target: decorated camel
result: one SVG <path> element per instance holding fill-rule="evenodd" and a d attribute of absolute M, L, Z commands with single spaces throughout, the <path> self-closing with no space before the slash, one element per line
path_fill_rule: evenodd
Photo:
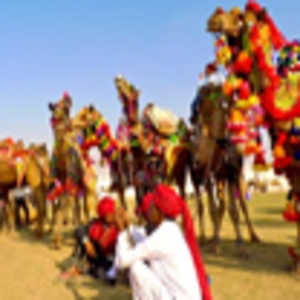
<path fill-rule="evenodd" d="M 235 7 L 228 12 L 219 7 L 208 21 L 208 30 L 216 35 L 216 53 L 217 61 L 225 67 L 227 72 L 227 78 L 222 90 L 228 97 L 228 104 L 230 108 L 230 119 L 228 126 L 231 133 L 231 141 L 235 143 L 242 154 L 250 152 L 256 155 L 256 161 L 260 164 L 264 163 L 264 154 L 257 139 L 257 129 L 264 124 L 269 130 L 273 143 L 274 168 L 276 172 L 286 175 L 291 185 L 290 201 L 284 214 L 285 219 L 297 223 L 297 245 L 289 249 L 295 269 L 300 269 L 300 212 L 299 197 L 300 193 L 299 134 L 300 100 L 300 80 L 299 69 L 300 53 L 299 42 L 287 42 L 274 23 L 267 11 L 254 0 L 249 0 L 244 10 Z M 279 58 L 276 66 L 273 61 L 275 53 Z"/>
<path fill-rule="evenodd" d="M 109 164 L 112 181 L 111 190 L 118 193 L 121 203 L 126 207 L 125 198 L 125 190 L 129 183 L 128 178 L 128 166 L 129 166 L 126 147 L 115 138 L 112 133 L 109 125 L 101 113 L 92 106 L 88 106 L 81 109 L 74 119 L 75 124 L 80 130 L 82 134 L 80 141 L 81 151 L 85 157 L 87 153 L 92 147 L 96 147 L 100 152 L 103 159 Z"/>
<path fill-rule="evenodd" d="M 204 208 L 199 187 L 200 185 L 204 185 L 207 191 L 209 202 L 209 209 L 214 231 L 212 240 L 213 250 L 219 252 L 220 232 L 226 206 L 226 189 L 228 192 L 229 208 L 229 213 L 235 230 L 239 252 L 242 255 L 246 254 L 245 248 L 243 244 L 243 240 L 239 215 L 239 204 L 245 218 L 251 241 L 254 242 L 259 242 L 249 215 L 244 192 L 242 172 L 242 156 L 237 150 L 235 146 L 229 139 L 229 133 L 227 129 L 227 125 L 230 111 L 226 97 L 222 91 L 222 85 L 209 83 L 203 86 L 199 87 L 196 98 L 196 106 L 197 116 L 193 116 L 194 133 L 191 139 L 192 163 L 191 168 L 192 182 L 196 192 L 200 222 L 200 235 L 201 241 L 205 241 Z"/>
<path fill-rule="evenodd" d="M 173 181 L 178 185 L 181 195 L 185 198 L 185 186 L 186 172 L 190 157 L 188 142 L 187 128 L 182 120 L 178 119 L 170 112 L 161 109 L 153 104 L 149 104 L 144 110 L 142 118 L 139 117 L 139 91 L 122 76 L 118 76 L 115 80 L 116 86 L 126 120 L 128 131 L 129 148 L 133 158 L 134 174 L 136 174 L 145 161 L 157 160 L 157 174 L 162 182 L 164 179 L 170 183 Z"/>
<path fill-rule="evenodd" d="M 51 119 L 51 125 L 53 130 L 55 141 L 51 161 L 51 173 L 52 183 L 50 191 L 47 198 L 53 205 L 53 217 L 51 227 L 54 235 L 53 240 L 55 248 L 59 246 L 61 238 L 61 226 L 68 222 L 68 214 L 71 207 L 74 207 L 74 222 L 78 225 L 81 221 L 80 199 L 83 198 L 84 202 L 84 210 L 86 219 L 89 220 L 93 201 L 95 200 L 96 194 L 95 186 L 96 182 L 96 176 L 90 166 L 90 162 L 88 156 L 84 157 L 80 147 L 80 143 L 81 131 L 76 128 L 80 126 L 72 120 L 71 115 L 72 99 L 66 92 L 61 99 L 56 103 L 50 103 L 49 108 L 52 114 Z"/>
<path fill-rule="evenodd" d="M 118 192 L 122 203 L 125 205 L 124 191 L 127 186 L 132 185 L 136 187 L 136 176 L 139 171 L 144 168 L 145 161 L 149 161 L 149 157 L 153 158 L 153 141 L 146 137 L 144 124 L 138 118 L 138 98 L 139 92 L 122 77 L 117 77 L 115 81 L 118 92 L 123 105 L 125 119 L 122 130 L 126 131 L 125 138 L 121 138 L 120 132 L 117 133 L 117 140 L 113 135 L 107 122 L 101 114 L 92 106 L 83 108 L 76 118 L 76 122 L 81 125 L 83 133 L 83 137 L 81 145 L 82 150 L 86 151 L 92 147 L 97 147 L 110 166 L 113 181 L 112 188 Z M 170 163 L 163 171 L 161 178 L 165 177 L 167 171 L 172 170 L 170 178 L 175 178 L 183 193 L 184 187 L 185 173 L 184 171 L 188 157 L 188 153 L 178 146 L 172 153 L 172 158 L 178 154 L 177 158 L 182 158 L 170 168 Z M 156 161 L 159 161 L 159 165 L 165 166 L 164 161 L 159 160 L 165 149 L 161 149 L 160 152 L 155 154 Z"/>
<path fill-rule="evenodd" d="M 39 238 L 44 234 L 44 226 L 46 214 L 46 194 L 49 182 L 49 159 L 46 145 L 34 145 L 27 149 L 20 143 L 15 143 L 11 140 L 6 140 L 1 143 L 0 166 L 0 184 L 1 206 L 3 221 L 10 230 L 14 228 L 14 200 L 9 196 L 9 192 L 13 189 L 17 187 L 19 188 L 28 185 L 32 191 L 36 215 L 37 225 L 36 233 Z M 30 216 L 34 218 L 34 214 Z"/>

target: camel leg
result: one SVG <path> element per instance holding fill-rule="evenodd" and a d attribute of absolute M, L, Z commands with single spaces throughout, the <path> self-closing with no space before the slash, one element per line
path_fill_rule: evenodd
<path fill-rule="evenodd" d="M 204 210 L 204 208 L 202 196 L 201 194 L 199 185 L 195 184 L 194 185 L 194 189 L 196 194 L 196 198 L 198 213 L 199 217 L 200 229 L 200 243 L 203 244 L 206 242 L 205 229 Z"/>
<path fill-rule="evenodd" d="M 220 252 L 220 239 L 219 232 L 219 220 L 220 220 L 219 216 L 219 212 L 214 198 L 213 189 L 212 183 L 211 182 L 207 184 L 207 189 L 209 204 L 209 210 L 211 219 L 213 226 L 212 248 L 212 251 L 217 254 Z"/>
<path fill-rule="evenodd" d="M 96 201 L 97 197 L 96 193 L 92 191 L 87 191 L 84 198 L 84 210 L 86 222 L 88 222 L 90 219 L 92 215 L 93 210 L 95 210 Z"/>
<path fill-rule="evenodd" d="M 90 192 L 87 190 L 85 190 L 83 196 L 83 208 L 84 218 L 84 222 L 88 222 L 90 218 L 91 204 L 90 202 L 92 202 L 92 197 L 91 192 Z"/>
<path fill-rule="evenodd" d="M 84 218 L 84 222 L 88 222 L 88 221 L 90 218 L 90 207 L 89 203 L 90 197 L 90 193 L 86 190 L 85 192 L 84 190 L 83 201 L 83 208 Z"/>
<path fill-rule="evenodd" d="M 56 250 L 60 248 L 62 227 L 64 222 L 64 211 L 65 213 L 67 206 L 68 208 L 68 195 L 64 194 L 63 194 L 55 205 L 55 212 L 53 218 L 53 236 L 52 243 L 53 241 L 53 246 Z"/>
<path fill-rule="evenodd" d="M 178 177 L 176 181 L 177 181 L 177 186 L 178 184 L 180 196 L 184 199 L 186 199 L 185 186 L 185 181 L 186 175 L 185 177 L 185 172 L 182 172 L 182 173 L 178 175 Z"/>
<path fill-rule="evenodd" d="M 122 206 L 126 209 L 127 207 L 125 199 L 125 189 L 124 191 L 123 187 L 120 187 L 118 191 L 120 202 Z"/>
<path fill-rule="evenodd" d="M 15 225 L 17 229 L 20 229 L 22 224 L 21 219 L 20 210 L 21 206 L 17 200 L 15 198 L 14 213 Z"/>
<path fill-rule="evenodd" d="M 81 223 L 81 204 L 80 206 L 81 199 L 80 195 L 77 194 L 76 196 L 72 197 L 70 196 L 68 197 L 70 202 L 73 202 L 74 206 L 73 207 L 73 223 L 77 228 Z M 86 195 L 82 196 L 85 197 L 85 196 Z"/>
<path fill-rule="evenodd" d="M 58 204 L 54 203 L 51 203 L 50 205 L 50 209 L 49 209 L 51 213 L 50 216 L 51 214 L 50 225 L 50 231 L 49 231 L 50 233 L 54 232 L 54 229 L 56 221 L 56 216 L 58 208 Z"/>
<path fill-rule="evenodd" d="M 238 248 L 239 255 L 242 257 L 247 257 L 247 253 L 244 246 L 244 242 L 242 237 L 241 230 L 239 214 L 235 196 L 235 190 L 236 186 L 233 182 L 228 184 L 229 198 L 229 212 L 232 223 L 234 227 L 234 229 L 236 236 L 236 240 Z"/>
<path fill-rule="evenodd" d="M 251 242 L 255 243 L 259 243 L 260 241 L 260 240 L 254 229 L 254 228 L 249 216 L 249 213 L 245 197 L 245 192 L 243 188 L 242 190 L 242 184 L 241 180 L 243 179 L 240 179 L 238 183 L 239 200 L 242 211 L 242 212 L 244 215 L 248 230 L 250 236 Z"/>
<path fill-rule="evenodd" d="M 224 219 L 226 205 L 225 204 L 225 196 L 224 189 L 225 191 L 225 186 L 224 182 L 219 181 L 217 184 L 217 193 L 219 202 L 218 213 L 218 225 L 217 229 L 218 233 L 218 236 L 220 236 L 222 224 Z"/>
<path fill-rule="evenodd" d="M 44 223 L 46 215 L 46 208 L 45 191 L 43 187 L 38 187 L 40 188 L 35 189 L 33 194 L 35 203 L 36 203 L 38 217 L 37 215 L 37 227 L 36 234 L 39 238 L 43 237 L 44 231 Z"/>
<path fill-rule="evenodd" d="M 58 202 L 52 204 L 52 216 L 50 230 L 50 234 L 51 232 L 53 236 L 52 239 L 52 245 L 53 247 L 58 249 L 59 248 L 58 243 L 59 245 L 58 231 L 57 227 L 59 219 L 62 218 L 60 208 L 60 202 L 62 197 L 61 196 L 59 200 L 57 200 Z"/>
<path fill-rule="evenodd" d="M 7 225 L 7 230 L 10 231 L 15 231 L 15 227 L 14 212 L 14 198 L 12 194 L 13 193 L 7 193 L 7 198 L 6 196 L 7 202 L 6 206 L 5 204 L 5 209 Z"/>
<path fill-rule="evenodd" d="M 70 220 L 70 213 L 75 212 L 77 208 L 76 204 L 77 205 L 75 197 L 74 197 L 67 194 L 63 196 L 64 200 L 64 203 L 61 208 L 61 210 L 63 217 L 63 225 L 68 225 Z M 73 222 L 76 217 L 78 216 L 75 213 L 75 218 L 73 213 Z"/>

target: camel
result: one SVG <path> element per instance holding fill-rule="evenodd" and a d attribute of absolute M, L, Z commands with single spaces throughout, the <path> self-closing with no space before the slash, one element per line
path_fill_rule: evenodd
<path fill-rule="evenodd" d="M 139 96 L 139 91 L 122 76 L 118 76 L 115 80 L 116 86 L 120 100 L 123 106 L 123 111 L 127 121 L 127 125 L 129 129 L 129 147 L 133 157 L 133 173 L 136 174 L 142 165 L 141 161 L 155 159 L 160 168 L 156 171 L 160 177 L 160 181 L 166 181 L 169 183 L 175 182 L 179 188 L 181 196 L 185 198 L 185 183 L 187 166 L 190 158 L 190 154 L 188 146 L 187 128 L 183 120 L 180 121 L 176 132 L 172 132 L 178 141 L 174 143 L 169 139 L 171 135 L 168 131 L 164 137 L 161 133 L 150 124 L 149 119 L 145 116 L 148 109 L 153 107 L 152 103 L 145 108 L 143 118 L 139 119 L 139 104 L 138 100 Z"/>
<path fill-rule="evenodd" d="M 229 200 L 229 212 L 235 231 L 239 248 L 239 254 L 244 255 L 246 252 L 243 245 L 243 238 L 241 232 L 237 200 L 241 207 L 245 218 L 251 241 L 259 243 L 259 239 L 255 231 L 250 218 L 243 189 L 242 172 L 242 158 L 235 147 L 229 140 L 228 132 L 226 129 L 229 113 L 229 108 L 220 87 L 209 85 L 199 88 L 197 96 L 199 98 L 197 111 L 199 112 L 194 125 L 195 129 L 195 133 L 191 140 L 192 161 L 191 168 L 191 176 L 193 185 L 196 192 L 200 222 L 200 241 L 205 242 L 204 208 L 199 187 L 202 183 L 207 191 L 209 202 L 209 209 L 214 228 L 213 239 L 213 250 L 219 253 L 219 247 L 221 226 L 225 211 L 225 190 L 227 186 Z M 214 186 L 217 190 L 217 195 L 214 194 Z M 211 95 L 219 95 L 213 99 Z M 238 195 L 236 200 L 236 191 Z M 216 205 L 216 197 L 218 201 Z"/>
<path fill-rule="evenodd" d="M 71 113 L 72 102 L 71 98 L 68 94 L 64 94 L 62 98 L 56 103 L 50 103 L 49 108 L 52 114 L 51 123 L 55 139 L 54 149 L 52 154 L 51 165 L 52 191 L 56 189 L 60 190 L 54 198 L 60 198 L 53 205 L 53 217 L 51 225 L 51 230 L 54 235 L 53 237 L 54 247 L 58 249 L 61 238 L 61 225 L 68 223 L 68 214 L 70 207 L 74 206 L 74 217 L 73 222 L 77 225 L 81 223 L 80 196 L 83 194 L 85 216 L 88 222 L 90 216 L 90 212 L 92 205 L 91 201 L 94 202 L 96 195 L 95 186 L 96 176 L 92 171 L 88 162 L 82 154 L 79 144 L 78 138 L 80 138 L 79 132 L 76 124 L 72 122 Z M 56 181 L 56 187 L 54 183 Z"/>
<path fill-rule="evenodd" d="M 297 222 L 297 246 L 290 251 L 293 261 L 294 268 L 300 270 L 300 255 L 295 253 L 300 251 L 300 210 L 298 205 L 300 180 L 299 174 L 300 168 L 298 153 L 299 149 L 297 125 L 300 115 L 300 101 L 299 57 L 289 60 L 299 46 L 297 42 L 287 42 L 272 20 L 267 11 L 254 0 L 249 0 L 244 11 L 235 8 L 228 12 L 220 8 L 215 11 L 208 21 L 208 31 L 215 34 L 222 35 L 225 45 L 218 53 L 223 53 L 219 58 L 225 53 L 226 58 L 223 57 L 222 62 L 228 69 L 232 75 L 249 87 L 250 94 L 256 96 L 258 104 L 264 109 L 264 120 L 268 122 L 270 134 L 272 138 L 275 159 L 274 164 L 275 171 L 286 175 L 292 188 L 294 202 L 293 209 L 299 217 Z M 277 50 L 281 51 L 277 67 L 271 60 Z M 238 110 L 237 105 L 231 102 L 232 109 Z M 227 92 L 232 88 L 227 84 Z M 234 52 L 229 49 L 235 48 Z M 234 93 L 230 93 L 232 98 Z"/>
<path fill-rule="evenodd" d="M 46 145 L 43 144 L 30 147 L 30 148 L 26 155 L 26 163 L 24 171 L 24 177 L 22 185 L 29 185 L 33 194 L 33 197 L 37 213 L 37 226 L 36 233 L 38 237 L 42 237 L 44 232 L 44 225 L 46 214 L 46 192 L 48 187 L 49 171 L 49 160 Z M 4 200 L 4 221 L 9 230 L 14 228 L 13 212 L 14 204 L 9 195 L 10 190 L 16 187 L 18 179 L 17 172 L 17 167 L 13 165 L 7 160 L 0 160 L 0 192 L 1 196 Z"/>
<path fill-rule="evenodd" d="M 110 189 L 117 192 L 120 200 L 123 206 L 126 206 L 125 199 L 125 189 L 129 183 L 127 173 L 129 163 L 128 162 L 127 150 L 114 138 L 111 132 L 110 127 L 100 112 L 96 110 L 94 106 L 90 105 L 82 108 L 75 117 L 73 121 L 76 127 L 82 132 L 81 149 L 84 156 L 91 147 L 97 147 L 100 152 L 102 157 L 109 163 L 112 178 L 113 182 Z"/>

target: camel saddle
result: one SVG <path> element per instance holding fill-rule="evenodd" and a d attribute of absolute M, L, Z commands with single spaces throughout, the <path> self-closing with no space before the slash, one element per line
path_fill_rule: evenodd
<path fill-rule="evenodd" d="M 171 111 L 164 109 L 161 108 L 157 106 L 153 105 L 152 107 L 147 110 L 146 115 L 149 120 L 156 130 L 161 134 L 167 136 L 169 136 L 173 134 L 178 130 L 179 120 Z"/>

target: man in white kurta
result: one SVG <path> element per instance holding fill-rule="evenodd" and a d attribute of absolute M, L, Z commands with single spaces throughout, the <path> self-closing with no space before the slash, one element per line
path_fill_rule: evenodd
<path fill-rule="evenodd" d="M 129 268 L 130 281 L 133 291 L 134 300 L 197 300 L 202 299 L 199 285 L 197 279 L 196 271 L 193 264 L 192 257 L 186 243 L 183 235 L 179 227 L 175 221 L 164 220 L 153 232 L 135 247 L 131 246 L 128 232 L 124 231 L 119 235 L 116 250 L 116 258 L 115 262 L 118 269 Z"/>

